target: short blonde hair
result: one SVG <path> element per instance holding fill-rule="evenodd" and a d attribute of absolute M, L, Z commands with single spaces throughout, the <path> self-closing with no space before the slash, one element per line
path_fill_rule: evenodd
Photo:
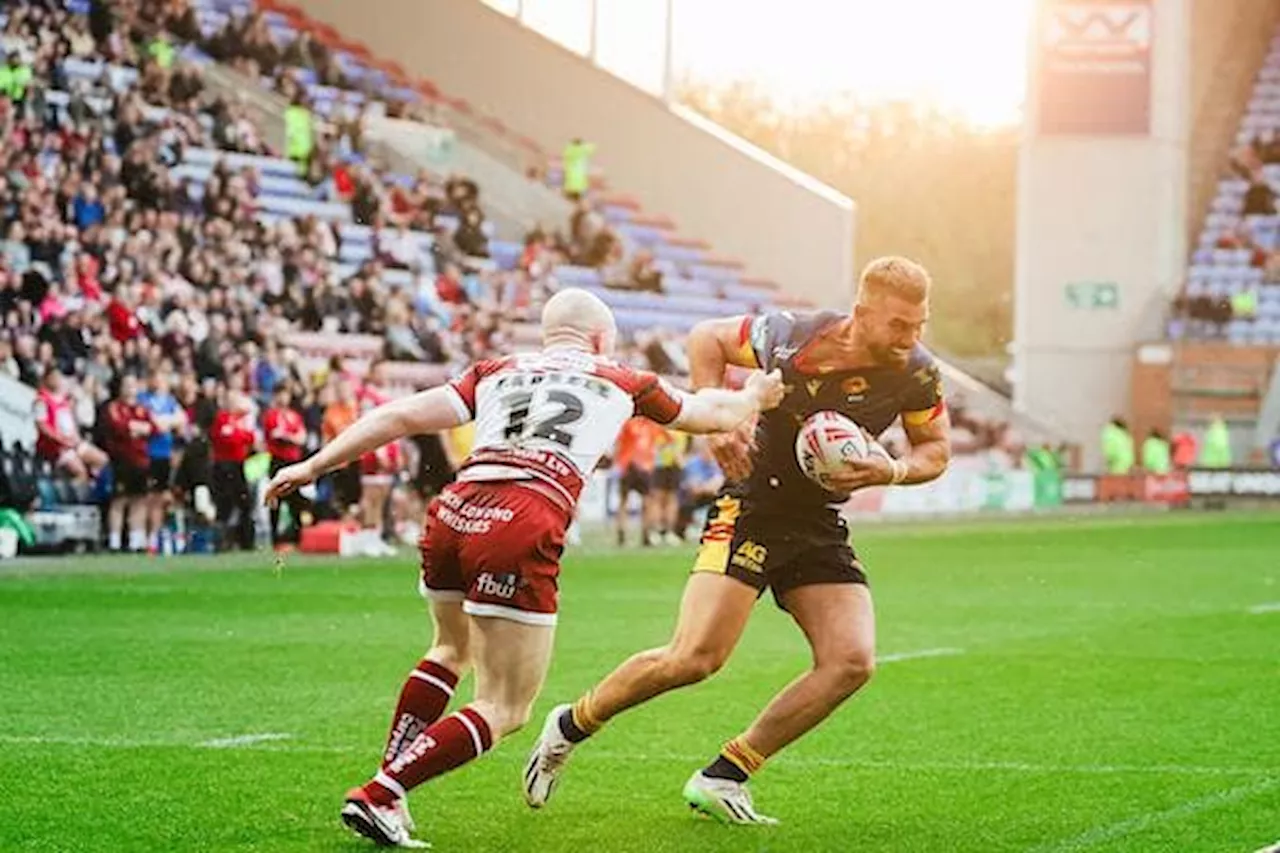
<path fill-rule="evenodd" d="M 859 304 L 882 296 L 893 296 L 913 304 L 919 304 L 928 300 L 931 283 L 930 275 L 923 266 L 909 259 L 898 256 L 886 256 L 871 260 L 861 272 L 857 297 Z"/>

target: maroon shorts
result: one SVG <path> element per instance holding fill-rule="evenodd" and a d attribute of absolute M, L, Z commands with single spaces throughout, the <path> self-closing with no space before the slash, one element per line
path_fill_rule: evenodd
<path fill-rule="evenodd" d="M 557 612 L 559 563 L 570 518 L 567 511 L 535 488 L 517 480 L 486 482 L 455 482 L 430 502 L 420 543 L 422 562 L 422 591 L 427 597 L 439 600 L 463 600 L 463 610 L 471 615 L 499 617 L 534 625 L 555 625 Z"/>

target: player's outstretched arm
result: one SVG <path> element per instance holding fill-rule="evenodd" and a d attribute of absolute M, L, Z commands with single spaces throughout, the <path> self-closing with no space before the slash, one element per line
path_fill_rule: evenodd
<path fill-rule="evenodd" d="M 270 503 L 331 472 L 347 465 L 369 452 L 389 443 L 411 435 L 438 432 L 462 423 L 464 418 L 451 396 L 455 393 L 447 387 L 437 387 L 379 406 L 366 414 L 309 458 L 297 464 L 281 469 L 268 485 L 265 500 Z"/>
<path fill-rule="evenodd" d="M 700 434 L 732 431 L 759 413 L 777 407 L 785 392 L 780 371 L 776 370 L 770 373 L 754 372 L 748 378 L 743 389 L 736 391 L 706 386 L 694 394 L 684 396 L 681 411 L 671 426 L 691 433 Z"/>

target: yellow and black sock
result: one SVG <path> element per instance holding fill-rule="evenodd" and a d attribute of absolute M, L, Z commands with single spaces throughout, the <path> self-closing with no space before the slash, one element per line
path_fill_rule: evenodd
<path fill-rule="evenodd" d="M 702 771 L 707 777 L 729 779 L 739 783 L 745 783 L 749 777 L 760 769 L 766 758 L 757 751 L 742 737 L 737 737 L 726 743 L 717 758 Z"/>
<path fill-rule="evenodd" d="M 603 721 L 598 720 L 592 712 L 591 708 L 593 697 L 593 690 L 580 698 L 568 709 L 563 712 L 559 720 L 559 725 L 562 733 L 571 743 L 578 743 L 588 738 L 602 727 Z"/>

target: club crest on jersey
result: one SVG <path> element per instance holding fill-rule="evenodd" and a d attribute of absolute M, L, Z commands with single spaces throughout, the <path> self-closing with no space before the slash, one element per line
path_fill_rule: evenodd
<path fill-rule="evenodd" d="M 846 379 L 841 383 L 841 389 L 847 396 L 850 403 L 862 402 L 869 387 L 869 382 L 865 377 L 859 376 L 854 376 Z"/>
<path fill-rule="evenodd" d="M 767 557 L 767 548 L 748 539 L 739 546 L 731 559 L 731 565 L 756 573 L 764 572 L 764 564 Z"/>

